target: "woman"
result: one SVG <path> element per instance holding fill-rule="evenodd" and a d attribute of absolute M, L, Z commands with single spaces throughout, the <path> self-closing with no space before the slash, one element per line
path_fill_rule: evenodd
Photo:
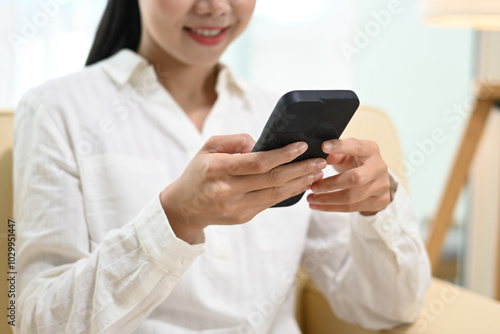
<path fill-rule="evenodd" d="M 298 267 L 302 263 L 340 317 L 377 330 L 413 320 L 429 281 L 428 262 L 406 194 L 390 175 L 375 143 L 354 139 L 335 140 L 323 143 L 328 157 L 285 165 L 306 150 L 304 143 L 297 143 L 269 152 L 249 153 L 278 98 L 238 80 L 218 60 L 225 49 L 246 27 L 257 0 L 109 0 L 85 69 L 77 73 L 51 81 L 27 93 L 18 107 L 15 124 L 15 216 L 19 223 L 20 252 L 19 257 L 20 287 L 19 332 L 65 333 L 300 333 L 293 315 L 293 282 Z M 291 208 L 267 208 L 309 188 L 313 192 Z M 340 173 L 326 178 L 322 171 L 329 163 Z"/>

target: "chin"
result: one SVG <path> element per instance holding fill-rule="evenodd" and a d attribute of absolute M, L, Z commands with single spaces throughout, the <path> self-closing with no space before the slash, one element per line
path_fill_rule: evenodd
<path fill-rule="evenodd" d="M 216 66 L 220 61 L 221 55 L 222 57 L 222 52 L 216 56 L 211 57 L 207 57 L 207 55 L 201 55 L 197 57 L 190 59 L 190 61 L 186 62 L 186 64 L 195 67 L 204 67 L 204 68 Z"/>

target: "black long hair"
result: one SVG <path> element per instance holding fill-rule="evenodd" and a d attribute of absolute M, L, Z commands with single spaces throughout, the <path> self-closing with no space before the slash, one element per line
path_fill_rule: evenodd
<path fill-rule="evenodd" d="M 111 56 L 121 49 L 126 48 L 137 51 L 139 45 L 141 34 L 141 21 L 138 0 L 108 0 L 108 2 L 100 22 L 90 51 L 86 62 L 86 66 L 93 64 Z"/>

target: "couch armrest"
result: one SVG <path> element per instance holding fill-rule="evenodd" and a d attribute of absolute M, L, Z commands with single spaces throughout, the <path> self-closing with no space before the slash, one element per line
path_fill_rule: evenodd
<path fill-rule="evenodd" d="M 434 278 L 425 298 L 425 304 L 419 317 L 413 324 L 401 326 L 381 332 L 382 333 L 431 334 L 441 334 L 448 333 L 459 334 L 482 333 L 500 333 L 500 303 L 489 299 L 446 282 Z M 311 281 L 309 279 L 302 291 L 302 302 L 301 306 L 302 326 L 304 334 L 336 333 L 365 334 L 376 333 L 362 328 L 358 326 L 341 321 L 332 313 L 326 301 Z"/>

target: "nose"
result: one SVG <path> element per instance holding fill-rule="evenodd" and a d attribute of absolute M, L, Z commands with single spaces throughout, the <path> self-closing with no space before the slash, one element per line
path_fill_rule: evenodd
<path fill-rule="evenodd" d="M 231 0 L 199 0 L 196 4 L 196 13 L 200 15 L 221 16 L 226 14 L 230 12 L 231 6 Z"/>

